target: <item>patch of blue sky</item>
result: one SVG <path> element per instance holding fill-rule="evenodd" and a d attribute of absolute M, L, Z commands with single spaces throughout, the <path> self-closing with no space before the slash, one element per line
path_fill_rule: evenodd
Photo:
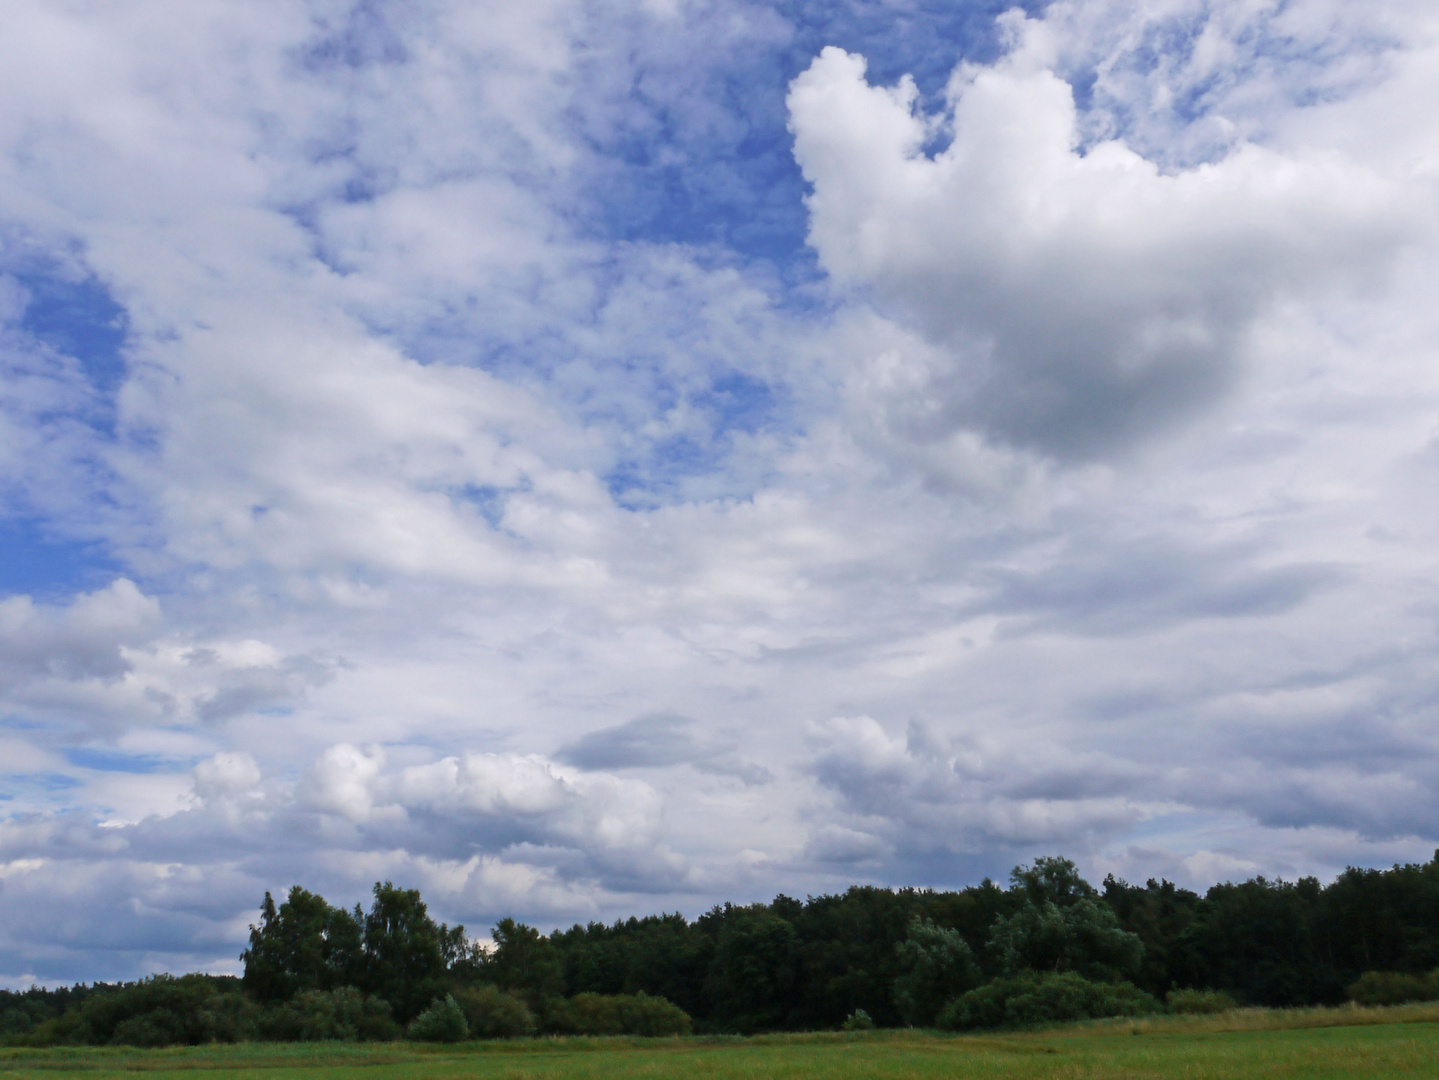
<path fill-rule="evenodd" d="M 0 519 L 0 596 L 22 593 L 41 598 L 56 598 L 104 587 L 123 572 L 104 544 L 63 538 L 51 532 L 44 521 L 34 516 L 23 515 Z"/>
<path fill-rule="evenodd" d="M 110 772 L 143 775 L 174 771 L 175 763 L 155 755 L 143 754 L 129 754 L 112 750 L 88 747 L 73 747 L 63 752 L 68 763 L 74 767 L 99 772 Z"/>
<path fill-rule="evenodd" d="M 324 70 L 337 67 L 355 68 L 375 63 L 400 63 L 406 59 L 407 52 L 402 41 L 389 22 L 383 5 L 372 0 L 362 0 L 349 8 L 341 18 L 315 17 L 320 36 L 298 53 L 298 60 L 310 70 Z"/>
<path fill-rule="evenodd" d="M 451 492 L 453 497 L 473 507 L 492 528 L 498 528 L 504 513 L 506 497 L 511 491 L 492 485 L 465 485 Z"/>
<path fill-rule="evenodd" d="M 740 372 L 732 372 L 715 379 L 706 390 L 694 396 L 693 403 L 714 419 L 716 433 L 723 434 L 732 431 L 741 431 L 752 434 L 769 426 L 773 422 L 778 406 L 778 395 L 770 384 Z"/>
<path fill-rule="evenodd" d="M 77 360 L 91 385 L 105 398 L 111 397 L 124 379 L 126 367 L 123 351 L 126 338 L 127 312 L 94 277 L 75 280 L 51 271 L 15 272 L 15 278 L 28 294 L 28 301 L 20 321 L 20 329 L 48 345 L 57 352 Z"/>
<path fill-rule="evenodd" d="M 82 786 L 84 781 L 72 775 L 56 772 L 32 773 L 10 778 L 6 783 L 14 796 L 35 792 L 52 793 L 66 792 Z"/>
<path fill-rule="evenodd" d="M 1035 14 L 1047 4 L 991 0 L 954 3 L 923 0 L 901 6 L 877 0 L 838 5 L 811 0 L 791 0 L 765 10 L 782 21 L 782 29 L 763 24 L 752 35 L 737 38 L 722 24 L 736 9 L 719 6 L 710 11 L 717 25 L 692 27 L 702 43 L 732 41 L 708 51 L 706 70 L 692 65 L 697 46 L 667 50 L 660 44 L 645 50 L 623 121 L 595 142 L 608 164 L 596 183 L 600 212 L 593 226 L 610 237 L 655 243 L 718 244 L 744 257 L 772 261 L 786 278 L 813 275 L 813 257 L 806 247 L 805 184 L 794 161 L 785 100 L 789 84 L 827 44 L 866 56 L 871 81 L 887 84 L 911 74 L 930 108 L 938 108 L 941 91 L 958 62 L 991 60 L 1001 47 L 995 17 L 1018 5 Z M 661 25 L 651 31 L 662 36 L 671 31 Z"/>

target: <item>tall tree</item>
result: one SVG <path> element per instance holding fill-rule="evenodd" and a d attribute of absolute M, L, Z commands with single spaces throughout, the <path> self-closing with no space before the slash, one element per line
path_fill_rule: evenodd
<path fill-rule="evenodd" d="M 364 944 L 363 989 L 387 999 L 401 1023 L 410 1021 L 446 991 L 448 966 L 464 955 L 464 928 L 439 925 L 430 917 L 418 890 L 404 890 L 388 882 L 374 884 L 372 909 L 363 917 Z"/>

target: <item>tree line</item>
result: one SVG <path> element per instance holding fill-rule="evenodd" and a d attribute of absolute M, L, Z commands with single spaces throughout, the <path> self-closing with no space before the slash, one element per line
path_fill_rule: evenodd
<path fill-rule="evenodd" d="M 0 1034 L 10 1043 L 114 1042 L 147 1045 L 252 1039 L 453 1039 L 555 1034 L 740 1033 L 906 1025 L 964 1030 L 1099 1016 L 1219 1009 L 1241 1005 L 1385 1004 L 1439 998 L 1439 856 L 1432 861 L 1377 870 L 1350 868 L 1332 882 L 1254 880 L 1212 886 L 1203 896 L 1162 880 L 1134 886 L 1111 876 L 1095 889 L 1067 858 L 1042 858 L 1014 870 L 1006 887 L 989 880 L 957 891 L 853 886 L 842 894 L 715 907 L 692 921 L 675 912 L 578 926 L 548 934 L 506 917 L 483 945 L 431 917 L 418 891 L 378 882 L 369 910 L 340 908 L 296 885 L 279 905 L 267 892 L 243 955 L 244 977 L 156 976 L 136 983 L 0 993 Z"/>

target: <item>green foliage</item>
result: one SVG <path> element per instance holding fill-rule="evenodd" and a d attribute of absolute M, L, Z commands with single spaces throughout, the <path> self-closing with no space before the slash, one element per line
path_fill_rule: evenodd
<path fill-rule="evenodd" d="M 1110 981 L 1137 973 L 1145 952 L 1139 937 L 1122 929 L 1114 912 L 1077 873 L 1073 863 L 1065 859 L 1038 859 L 1032 868 L 1019 867 L 1013 872 L 1011 893 L 1020 901 L 1015 913 L 997 920 L 989 938 L 987 950 L 1003 975 L 1014 975 L 1025 971 L 1074 972 L 1094 981 Z"/>
<path fill-rule="evenodd" d="M 783 1028 L 801 982 L 800 940 L 792 923 L 763 904 L 742 907 L 730 905 L 714 909 L 700 920 L 701 928 L 715 933 L 714 956 L 704 986 L 709 1015 L 721 1029 L 748 1033 Z"/>
<path fill-rule="evenodd" d="M 1174 987 L 1174 970 L 1183 953 L 1185 936 L 1194 924 L 1201 898 L 1192 891 L 1180 888 L 1168 881 L 1149 879 L 1143 887 L 1132 886 L 1109 875 L 1103 885 L 1103 901 L 1115 914 L 1122 929 L 1138 936 L 1144 948 L 1143 962 L 1132 980 L 1147 991 L 1161 997 Z"/>
<path fill-rule="evenodd" d="M 949 1003 L 938 1017 L 938 1026 L 948 1030 L 1025 1027 L 1039 1024 L 1107 1017 L 1143 1015 L 1160 1011 L 1161 1007 L 1155 998 L 1127 982 L 1114 983 L 1096 982 L 1069 971 L 1042 973 L 1026 972 L 1016 976 L 1000 978 L 964 994 Z"/>
<path fill-rule="evenodd" d="M 1439 1000 L 1439 969 L 1426 975 L 1421 975 L 1399 972 L 1367 972 L 1348 987 L 1348 998 L 1361 1005 L 1372 1006 L 1382 1006 Z"/>
<path fill-rule="evenodd" d="M 685 1012 L 663 998 L 649 996 L 642 992 L 635 995 L 601 995 L 585 992 L 568 999 L 548 1001 L 544 1024 L 548 1032 L 558 1034 L 597 1035 L 632 1035 L 648 1037 L 687 1034 L 691 1031 L 691 1019 Z"/>
<path fill-rule="evenodd" d="M 1207 1015 L 1223 1013 L 1236 1009 L 1239 1005 L 1231 996 L 1221 991 L 1188 989 L 1176 989 L 1170 991 L 1166 999 L 1167 1008 L 1171 1013 L 1191 1015 Z"/>
<path fill-rule="evenodd" d="M 226 982 L 202 975 L 157 975 L 139 982 L 111 987 L 85 997 L 78 1007 L 36 1026 L 31 1037 L 38 1043 L 110 1044 L 149 1047 L 166 1045 L 240 1041 L 254 1036 L 260 1009 Z"/>
<path fill-rule="evenodd" d="M 362 975 L 362 928 L 358 909 L 353 914 L 331 906 L 320 896 L 295 885 L 278 909 L 267 891 L 261 906 L 261 922 L 250 927 L 249 947 L 240 955 L 245 964 L 244 985 L 246 992 L 261 1003 L 286 1000 L 302 990 L 326 990 L 355 983 Z"/>
<path fill-rule="evenodd" d="M 664 997 L 690 1014 L 703 1007 L 700 991 L 713 956 L 713 939 L 686 921 L 682 915 L 675 913 L 617 921 L 611 927 L 595 922 L 550 935 L 549 941 L 562 958 L 564 995 L 569 996 L 584 992 L 607 994 L 632 994 L 642 991 L 650 995 Z"/>
<path fill-rule="evenodd" d="M 902 972 L 895 981 L 894 997 L 899 1013 L 905 1023 L 912 1026 L 932 1026 L 945 1002 L 976 986 L 982 976 L 970 947 L 956 930 L 939 926 L 922 916 L 915 916 L 911 921 L 907 939 L 898 946 L 897 953 Z"/>
<path fill-rule="evenodd" d="M 1364 971 L 1398 971 L 1420 974 L 1439 967 L 1439 851 L 1434 860 L 1426 864 L 1396 865 L 1386 870 L 1350 868 L 1321 893 L 1313 917 L 1315 932 L 1323 943 L 1323 951 L 1347 983 Z"/>
<path fill-rule="evenodd" d="M 1039 906 L 1050 904 L 1063 908 L 1097 898 L 1097 892 L 1081 877 L 1074 861 L 1061 857 L 1041 857 L 1034 860 L 1033 866 L 1017 866 L 1011 873 L 1011 889 L 1032 905 Z"/>
<path fill-rule="evenodd" d="M 360 987 L 390 1002 L 398 1019 L 404 1022 L 414 1018 L 432 1001 L 447 992 L 449 964 L 465 955 L 463 928 L 435 924 L 417 890 L 403 890 L 388 882 L 374 885 L 372 908 L 363 918 L 364 967 Z"/>
<path fill-rule="evenodd" d="M 875 1026 L 874 1022 L 868 1013 L 862 1009 L 856 1009 L 847 1017 L 841 1026 L 843 1030 L 849 1032 L 874 1030 Z"/>
<path fill-rule="evenodd" d="M 407 1037 L 414 1041 L 445 1043 L 459 1042 L 468 1038 L 469 1031 L 464 1012 L 453 996 L 448 995 L 443 999 L 437 999 L 411 1022 L 407 1029 Z"/>
<path fill-rule="evenodd" d="M 561 994 L 564 988 L 563 959 L 554 944 L 533 927 L 505 918 L 496 925 L 492 933 L 496 948 L 489 954 L 485 964 L 486 975 L 503 988 L 523 993 L 536 1000 Z"/>
<path fill-rule="evenodd" d="M 1334 1004 L 1343 1000 L 1346 979 L 1324 956 L 1337 936 L 1322 926 L 1322 888 L 1316 879 L 1305 878 L 1293 883 L 1269 881 L 1261 877 L 1244 883 L 1215 885 L 1197 907 L 1195 920 L 1179 942 L 1174 974 L 1179 984 L 1224 990 L 1245 1003 L 1273 1006 L 1325 1003 Z"/>
<path fill-rule="evenodd" d="M 453 995 L 463 1011 L 471 1037 L 482 1039 L 514 1038 L 535 1034 L 537 1023 L 535 1017 L 526 1003 L 514 994 L 492 985 L 460 987 Z"/>
<path fill-rule="evenodd" d="M 389 1003 L 377 997 L 367 997 L 354 987 L 344 987 L 331 991 L 312 990 L 303 991 L 287 1002 L 272 1006 L 259 1025 L 264 1038 L 282 1041 L 386 1041 L 399 1038 L 400 1028 L 393 1018 Z"/>

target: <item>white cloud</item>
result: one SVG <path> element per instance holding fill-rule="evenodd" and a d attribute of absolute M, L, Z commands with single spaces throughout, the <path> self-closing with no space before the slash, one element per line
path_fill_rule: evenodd
<path fill-rule="evenodd" d="M 810 238 L 826 270 L 841 285 L 872 289 L 880 302 L 914 324 L 946 354 L 917 386 L 895 386 L 914 441 L 936 443 L 964 426 L 1016 445 L 1079 458 L 1112 452 L 1209 404 L 1232 383 L 1247 329 L 1271 304 L 1340 280 L 1367 282 L 1421 222 L 1412 192 L 1336 154 L 1287 155 L 1245 143 L 1217 161 L 1167 173 L 1116 139 L 1082 147 L 1072 88 L 1020 47 L 993 66 L 960 68 L 946 90 L 946 112 L 936 120 L 919 113 L 912 80 L 887 89 L 866 83 L 864 59 L 829 46 L 792 85 L 789 102 L 796 157 L 812 185 Z M 927 155 L 925 145 L 938 134 L 951 138 L 946 149 Z"/>
<path fill-rule="evenodd" d="M 10 684 L 50 678 L 114 680 L 131 670 L 126 648 L 153 640 L 161 625 L 161 608 L 156 600 L 143 594 L 131 580 L 120 578 L 103 590 L 79 595 L 66 608 L 35 604 L 29 596 L 12 596 L 0 601 L 0 677 Z"/>

